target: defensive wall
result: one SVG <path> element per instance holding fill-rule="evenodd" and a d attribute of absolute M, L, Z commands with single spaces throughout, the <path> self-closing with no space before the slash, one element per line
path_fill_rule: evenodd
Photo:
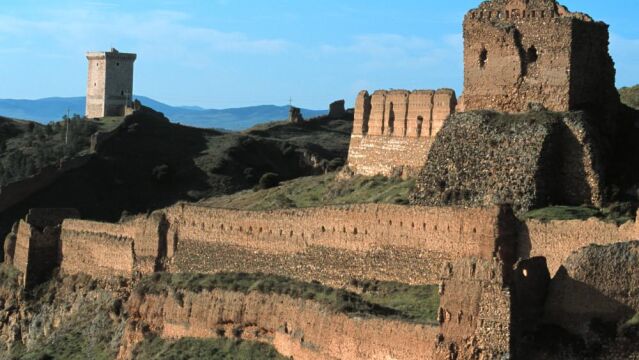
<path fill-rule="evenodd" d="M 111 224 L 69 219 L 63 223 L 61 239 L 63 269 L 71 273 L 82 272 L 99 276 L 110 276 L 110 269 L 131 276 L 137 271 L 145 273 L 160 269 L 175 272 L 197 272 L 206 273 L 243 271 L 273 273 L 305 280 L 320 280 L 330 285 L 343 286 L 352 278 L 400 281 L 412 284 L 432 284 L 438 282 L 440 270 L 448 261 L 493 253 L 495 239 L 516 237 L 515 258 L 545 257 L 551 274 L 555 273 L 572 252 L 591 244 L 610 244 L 639 238 L 639 232 L 634 221 L 619 225 L 597 219 L 541 222 L 537 220 L 517 221 L 509 211 L 499 207 L 483 208 L 435 208 L 377 204 L 266 211 L 245 211 L 220 209 L 182 203 L 146 216 L 141 216 L 120 224 Z M 118 254 L 131 260 L 124 263 L 104 254 Z"/>
<path fill-rule="evenodd" d="M 179 297 L 171 294 L 161 295 L 134 295 L 127 310 L 137 324 L 148 324 L 150 330 L 165 338 L 174 339 L 185 337 L 206 338 L 230 337 L 269 342 L 283 355 L 303 360 L 338 359 L 349 360 L 390 359 L 433 359 L 437 327 L 384 318 L 354 317 L 341 313 L 337 313 L 312 300 L 295 299 L 285 295 L 265 294 L 254 292 L 247 294 L 236 292 L 214 290 L 197 293 L 185 291 Z M 122 347 L 118 358 L 125 359 L 138 340 L 143 338 L 134 332 L 143 330 L 128 328 L 124 339 L 132 339 Z"/>
<path fill-rule="evenodd" d="M 424 164 L 433 140 L 450 114 L 454 113 L 457 102 L 454 91 L 449 89 L 441 89 L 436 91 L 428 90 L 418 90 L 411 92 L 404 90 L 376 91 L 371 95 L 366 91 L 359 92 L 356 100 L 353 130 L 349 148 L 348 167 L 356 174 L 370 176 L 380 174 L 388 176 L 396 174 L 407 176 L 415 175 Z"/>
<path fill-rule="evenodd" d="M 406 338 L 421 337 L 423 331 L 435 337 L 423 340 L 433 351 L 434 359 L 472 359 L 475 353 L 496 356 L 517 352 L 519 335 L 543 319 L 546 291 L 561 287 L 561 270 L 550 285 L 549 264 L 554 274 L 573 252 L 590 243 L 610 244 L 636 237 L 637 231 L 634 221 L 620 226 L 594 219 L 583 221 L 519 222 L 509 207 L 471 208 L 434 208 L 377 204 L 266 211 L 261 212 L 217 209 L 193 204 L 181 203 L 146 216 L 138 216 L 117 224 L 110 224 L 71 219 L 63 220 L 59 237 L 61 268 L 65 274 L 85 273 L 101 279 L 119 276 L 136 279 L 143 274 L 155 271 L 212 273 L 224 271 L 273 273 L 306 281 L 318 281 L 334 287 L 347 286 L 351 279 L 369 279 L 395 281 L 411 284 L 439 284 L 441 301 L 437 328 L 410 328 Z M 194 336 L 211 336 L 211 330 L 192 318 L 186 319 L 192 326 L 182 327 L 181 315 L 165 312 L 163 335 L 169 337 Z M 304 355 L 300 339 L 268 330 L 265 336 L 278 339 L 278 349 Z M 25 272 L 24 263 L 32 263 L 37 255 L 19 245 L 15 249 L 14 264 Z M 384 354 L 389 350 L 351 334 L 350 341 L 358 343 L 357 349 L 377 349 Z M 567 308 L 565 292 L 559 292 L 559 297 L 549 311 L 563 311 Z M 32 228 L 20 223 L 17 238 L 40 239 L 28 231 Z M 229 325 L 212 313 L 206 321 L 220 326 Z M 585 321 L 597 313 L 586 307 L 578 314 Z M 569 327 L 573 319 L 564 316 L 558 325 Z M 611 308 L 614 316 L 628 313 L 628 307 L 621 307 L 623 312 Z M 331 344 L 321 343 L 322 351 L 335 351 Z M 271 329 L 272 323 L 266 321 L 260 331 Z M 366 358 L 364 353 L 356 352 L 352 359 Z M 309 359 L 328 357 L 310 352 Z M 305 331 L 315 331 L 315 325 L 305 325 Z M 215 303 L 226 308 L 225 299 Z M 171 302 L 164 298 L 151 301 Z M 240 301 L 252 297 L 242 295 Z M 197 308 L 199 312 L 211 309 Z"/>
<path fill-rule="evenodd" d="M 0 187 L 0 213 L 19 203 L 30 196 L 50 185 L 65 173 L 78 168 L 86 164 L 92 157 L 92 155 L 86 155 L 84 156 L 76 157 L 67 161 L 62 161 L 57 165 L 45 167 L 37 174 L 23 180 L 14 182 Z"/>
<path fill-rule="evenodd" d="M 494 253 L 496 239 L 515 236 L 515 219 L 507 209 L 496 207 L 480 209 L 429 208 L 388 205 L 364 205 L 257 212 L 216 209 L 184 204 L 167 208 L 168 234 L 167 258 L 169 271 L 212 273 L 222 271 L 242 271 L 272 273 L 299 278 L 304 281 L 317 280 L 339 287 L 346 285 L 350 279 L 374 279 L 419 284 L 435 283 L 442 260 Z"/>

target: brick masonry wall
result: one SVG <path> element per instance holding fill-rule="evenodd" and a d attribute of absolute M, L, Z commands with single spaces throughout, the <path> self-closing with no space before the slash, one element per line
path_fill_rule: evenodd
<path fill-rule="evenodd" d="M 434 90 L 418 90 L 411 92 L 404 90 L 376 91 L 371 97 L 366 90 L 359 93 L 356 102 L 353 132 L 349 149 L 348 166 L 354 173 L 367 176 L 381 174 L 387 176 L 398 174 L 414 177 L 424 164 L 432 141 L 450 114 L 454 112 L 457 102 L 454 91 L 447 89 Z"/>
<path fill-rule="evenodd" d="M 514 223 L 505 225 L 499 223 L 500 218 L 507 216 L 497 207 L 481 209 L 428 208 L 385 205 L 366 205 L 259 212 L 216 209 L 184 204 L 168 208 L 166 213 L 169 224 L 167 254 L 170 260 L 170 271 L 189 271 L 206 272 L 229 271 L 271 272 L 310 281 L 318 279 L 342 287 L 352 278 L 398 281 L 415 284 L 433 283 L 444 259 L 495 253 L 495 239 L 500 238 L 504 226 L 514 227 Z"/>
<path fill-rule="evenodd" d="M 639 232 L 635 222 L 629 222 L 619 226 L 613 223 L 605 222 L 594 218 L 586 221 L 577 220 L 542 222 L 535 220 L 528 220 L 519 232 L 518 249 L 518 257 L 525 258 L 539 256 L 546 257 L 550 274 L 554 275 L 562 264 L 574 251 L 592 244 L 598 244 L 602 245 L 639 239 Z"/>
<path fill-rule="evenodd" d="M 270 295 L 253 292 L 248 294 L 226 291 L 215 290 L 201 293 L 184 292 L 180 299 L 173 295 L 140 297 L 135 295 L 129 303 L 129 312 L 138 322 L 150 325 L 151 330 L 166 338 L 173 339 L 186 337 L 205 338 L 216 338 L 220 335 L 234 337 L 234 329 L 242 329 L 240 337 L 244 339 L 270 342 L 281 354 L 303 360 L 336 359 L 350 360 L 387 359 L 432 359 L 437 329 L 431 326 L 379 318 L 355 318 L 335 312 L 312 300 L 294 299 L 284 295 Z M 127 333 L 124 338 L 143 338 Z M 128 349 L 136 344 L 127 344 Z"/>
<path fill-rule="evenodd" d="M 61 267 L 62 271 L 69 274 L 84 273 L 99 277 L 114 277 L 119 276 L 131 278 L 133 274 L 134 262 L 133 244 L 137 228 L 130 224 L 111 224 L 79 220 L 65 220 L 62 225 L 61 240 Z"/>

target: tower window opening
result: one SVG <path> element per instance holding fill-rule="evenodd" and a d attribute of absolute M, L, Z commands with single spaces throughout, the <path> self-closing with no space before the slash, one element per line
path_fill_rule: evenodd
<path fill-rule="evenodd" d="M 417 137 L 420 137 L 422 132 L 423 123 L 423 119 L 424 120 L 422 116 L 418 116 L 417 121 Z"/>
<path fill-rule="evenodd" d="M 538 58 L 538 54 L 537 50 L 535 46 L 531 46 L 527 51 L 527 57 L 528 63 L 532 63 L 536 62 Z"/>
<path fill-rule="evenodd" d="M 482 68 L 482 70 L 485 66 L 487 61 L 487 57 L 488 53 L 486 49 L 485 48 L 481 50 L 481 51 L 479 59 L 480 68 Z"/>

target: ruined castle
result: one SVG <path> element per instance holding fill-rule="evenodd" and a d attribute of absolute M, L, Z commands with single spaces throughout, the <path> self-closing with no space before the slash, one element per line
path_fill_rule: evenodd
<path fill-rule="evenodd" d="M 108 52 L 89 52 L 86 56 L 88 60 L 88 75 L 86 105 L 86 118 L 100 118 L 108 116 L 121 116 L 125 115 L 126 109 L 132 103 L 133 89 L 133 66 L 136 59 L 136 54 L 125 53 L 121 53 L 115 49 Z"/>
<path fill-rule="evenodd" d="M 162 337 L 216 337 L 215 327 L 250 324 L 258 340 L 271 342 L 282 354 L 302 359 L 448 359 L 466 360 L 518 358 L 525 334 L 542 321 L 577 332 L 587 332 L 594 318 L 615 322 L 638 310 L 635 274 L 621 274 L 614 282 L 628 291 L 616 291 L 607 284 L 587 280 L 606 278 L 603 272 L 639 258 L 639 251 L 615 257 L 605 268 L 588 262 L 586 246 L 616 247 L 639 236 L 636 220 L 619 225 L 595 219 L 545 222 L 517 219 L 515 212 L 551 202 L 601 204 L 604 172 L 598 140 L 605 135 L 598 127 L 601 112 L 548 113 L 539 109 L 566 111 L 614 107 L 614 69 L 607 51 L 607 27 L 583 14 L 572 13 L 552 0 L 491 0 L 470 11 L 464 20 L 465 50 L 465 89 L 459 105 L 453 90 L 361 92 L 357 98 L 348 165 L 355 174 L 419 175 L 411 206 L 373 204 L 265 211 L 228 210 L 183 203 L 111 224 L 83 220 L 71 209 L 33 209 L 16 227 L 5 247 L 6 260 L 22 272 L 24 286 L 36 283 L 58 266 L 65 274 L 85 273 L 102 280 L 118 276 L 132 280 L 159 271 L 174 273 L 258 272 L 282 275 L 308 282 L 315 280 L 334 287 L 346 287 L 352 278 L 439 285 L 440 303 L 436 325 L 413 324 L 390 319 L 352 318 L 326 311 L 311 301 L 233 292 L 231 300 L 219 291 L 185 294 L 133 304 L 138 318 L 153 317 L 151 323 Z M 528 114 L 511 115 L 485 111 L 460 113 L 455 110 L 487 109 L 515 113 L 536 110 Z M 597 308 L 583 303 L 583 294 L 595 295 Z"/>
<path fill-rule="evenodd" d="M 571 12 L 554 0 L 493 0 L 483 2 L 479 7 L 468 12 L 464 20 L 464 90 L 458 102 L 452 90 L 427 91 L 377 91 L 370 98 L 367 92 L 361 92 L 357 98 L 355 108 L 355 121 L 349 152 L 348 166 L 354 174 L 368 175 L 381 174 L 385 175 L 402 174 L 406 176 L 415 175 L 424 165 L 437 135 L 449 117 L 456 112 L 478 110 L 492 110 L 505 113 L 519 113 L 543 109 L 558 112 L 587 110 L 599 115 L 598 121 L 605 131 L 612 127 L 610 117 L 619 99 L 615 85 L 615 69 L 608 51 L 608 25 L 595 21 L 586 14 Z"/>

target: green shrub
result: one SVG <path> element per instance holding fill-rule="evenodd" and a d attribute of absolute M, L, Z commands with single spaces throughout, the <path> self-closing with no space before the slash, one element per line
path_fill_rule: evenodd
<path fill-rule="evenodd" d="M 275 173 L 270 173 L 270 172 L 262 175 L 259 181 L 258 186 L 259 189 L 269 189 L 275 187 L 279 185 L 279 175 Z"/>
<path fill-rule="evenodd" d="M 139 360 L 154 359 L 206 359 L 210 360 L 243 359 L 285 360 L 286 358 L 279 354 L 271 345 L 255 342 L 225 339 L 205 339 L 183 338 L 176 341 L 164 340 L 157 336 L 153 336 L 139 343 L 133 351 L 134 358 Z"/>

